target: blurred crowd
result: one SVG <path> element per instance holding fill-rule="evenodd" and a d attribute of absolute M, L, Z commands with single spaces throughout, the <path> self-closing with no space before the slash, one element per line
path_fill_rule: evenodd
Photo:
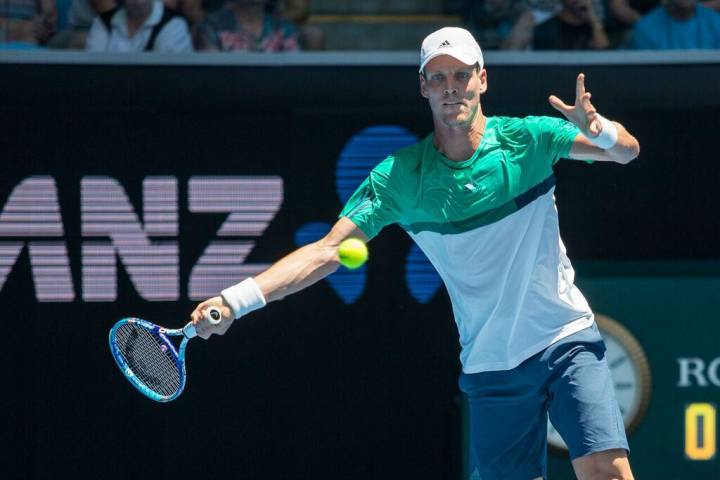
<path fill-rule="evenodd" d="M 310 0 L 0 0 L 0 47 L 24 49 L 45 48 L 121 52 L 153 51 L 176 52 L 204 51 L 227 52 L 280 52 L 324 49 L 325 35 L 318 26 L 309 24 Z M 485 49 L 527 50 L 679 49 L 720 49 L 720 0 L 465 0 L 460 8 L 463 21 Z"/>
<path fill-rule="evenodd" d="M 60 0 L 0 0 L 0 43 L 5 48 L 30 49 L 34 48 L 83 49 L 89 51 L 122 52 L 154 51 L 171 52 L 210 51 L 241 52 L 273 52 L 323 49 L 324 36 L 320 30 L 307 24 L 309 13 L 309 0 Z"/>
<path fill-rule="evenodd" d="M 477 0 L 464 2 L 464 19 L 482 46 L 487 49 L 524 50 L 593 50 L 616 49 L 720 49 L 720 0 Z"/>

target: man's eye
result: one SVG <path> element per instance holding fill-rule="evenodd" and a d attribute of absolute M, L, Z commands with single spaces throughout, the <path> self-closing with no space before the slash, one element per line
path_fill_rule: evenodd
<path fill-rule="evenodd" d="M 456 78 L 464 80 L 469 78 L 470 74 L 467 72 L 459 72 L 456 74 Z"/>

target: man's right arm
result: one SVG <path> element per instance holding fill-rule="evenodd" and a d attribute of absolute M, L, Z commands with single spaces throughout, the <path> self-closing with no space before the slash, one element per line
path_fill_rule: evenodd
<path fill-rule="evenodd" d="M 278 300 L 308 287 L 336 271 L 339 265 L 337 250 L 340 243 L 347 238 L 355 237 L 367 242 L 367 236 L 348 218 L 342 216 L 325 237 L 317 241 L 302 247 L 289 254 L 252 279 L 267 303 Z M 219 295 L 200 303 L 191 314 L 191 319 L 196 326 L 199 336 L 206 339 L 213 334 L 224 334 L 232 323 L 235 316 L 233 309 L 226 299 Z M 223 317 L 223 321 L 214 326 L 205 320 L 202 313 L 211 306 L 219 307 Z"/>
<path fill-rule="evenodd" d="M 339 260 L 337 252 L 339 244 L 344 240 L 350 237 L 355 237 L 367 242 L 368 240 L 364 233 L 348 218 L 342 216 L 327 235 L 318 241 L 304 246 L 288 255 L 257 276 L 255 279 L 267 302 L 278 300 L 306 288 L 336 271 L 339 265 Z"/>

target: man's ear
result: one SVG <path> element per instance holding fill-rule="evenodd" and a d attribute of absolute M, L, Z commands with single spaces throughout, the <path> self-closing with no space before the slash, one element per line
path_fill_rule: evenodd
<path fill-rule="evenodd" d="M 483 94 L 487 92 L 488 88 L 487 75 L 487 70 L 483 68 L 480 72 L 479 74 L 481 86 L 480 89 L 480 93 Z"/>
<path fill-rule="evenodd" d="M 425 78 L 423 74 L 419 74 L 419 79 L 420 93 L 422 97 L 427 98 L 428 98 L 428 95 L 426 89 L 426 82 Z"/>

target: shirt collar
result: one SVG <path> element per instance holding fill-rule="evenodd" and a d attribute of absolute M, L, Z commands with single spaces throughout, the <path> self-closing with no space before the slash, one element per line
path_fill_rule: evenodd
<path fill-rule="evenodd" d="M 431 133 L 428 137 L 429 141 L 428 145 L 437 156 L 442 163 L 454 170 L 466 168 L 472 165 L 484 154 L 486 149 L 491 145 L 497 144 L 497 140 L 495 132 L 495 117 L 488 116 L 486 119 L 485 130 L 477 149 L 475 151 L 468 160 L 460 161 L 454 161 L 447 158 L 435 148 L 433 141 L 434 133 Z"/>

